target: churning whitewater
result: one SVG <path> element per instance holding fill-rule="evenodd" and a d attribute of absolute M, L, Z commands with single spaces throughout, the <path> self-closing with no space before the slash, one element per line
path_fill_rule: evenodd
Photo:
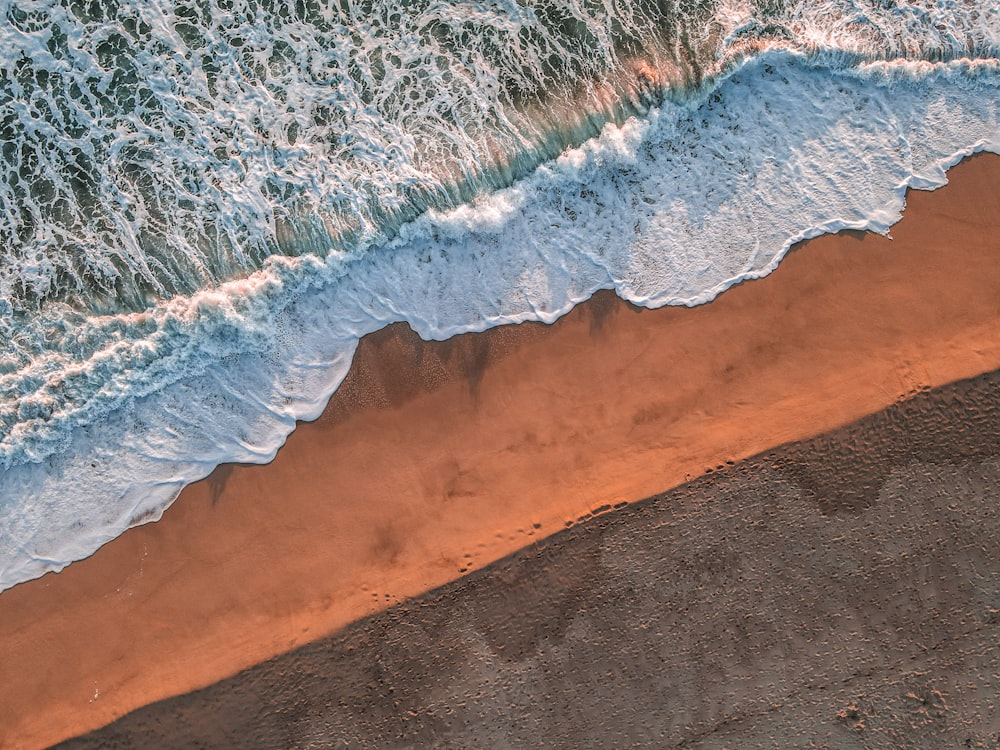
<path fill-rule="evenodd" d="M 355 0 L 17 0 L 0 0 L 0 150 L 0 590 L 85 557 L 132 525 L 157 518 L 183 487 L 224 461 L 267 462 L 299 419 L 315 419 L 346 373 L 359 338 L 394 321 L 407 321 L 426 339 L 526 320 L 552 321 L 603 287 L 645 307 L 704 303 L 739 280 L 766 275 L 798 239 L 847 227 L 884 232 L 900 217 L 906 187 L 931 189 L 945 183 L 945 169 L 975 150 L 1000 151 L 1000 6 L 973 1 L 665 2 Z"/>

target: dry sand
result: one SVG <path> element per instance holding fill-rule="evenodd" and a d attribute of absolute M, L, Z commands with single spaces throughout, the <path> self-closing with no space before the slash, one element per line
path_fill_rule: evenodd
<path fill-rule="evenodd" d="M 130 531 L 82 563 L 0 594 L 0 746 L 37 747 L 97 727 L 140 705 L 209 683 L 497 559 L 603 507 L 647 497 L 714 467 L 851 422 L 917 391 L 1000 367 L 1000 268 L 995 240 L 1000 222 L 1000 158 L 982 155 L 954 168 L 952 185 L 932 194 L 912 193 L 906 219 L 892 230 L 895 241 L 849 233 L 805 243 L 768 279 L 739 286 L 703 308 L 637 312 L 605 293 L 550 327 L 527 325 L 426 344 L 399 325 L 364 340 L 348 381 L 317 423 L 299 427 L 272 465 L 226 467 L 186 491 L 160 522 Z"/>

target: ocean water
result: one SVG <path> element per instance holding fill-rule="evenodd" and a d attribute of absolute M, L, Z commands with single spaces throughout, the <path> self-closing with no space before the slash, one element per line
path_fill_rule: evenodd
<path fill-rule="evenodd" d="M 907 188 L 932 189 L 946 183 L 945 169 L 977 150 L 1000 152 L 1000 5 L 992 1 L 928 0 L 704 2 L 560 0 L 336 0 L 0 0 L 0 591 L 86 556 L 131 526 L 158 518 L 181 489 L 223 461 L 266 462 L 300 419 L 315 419 L 345 375 L 360 336 L 400 320 L 429 340 L 526 320 L 552 321 L 601 288 L 648 307 L 705 304 L 734 283 L 770 273 L 795 241 L 848 227 L 885 233 L 900 216 Z"/>

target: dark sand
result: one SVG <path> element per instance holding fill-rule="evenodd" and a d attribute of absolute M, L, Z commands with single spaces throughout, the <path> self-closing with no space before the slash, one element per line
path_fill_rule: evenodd
<path fill-rule="evenodd" d="M 363 748 L 678 747 L 997 748 L 1000 740 L 1000 371 L 923 394 L 817 439 L 789 445 L 559 534 L 471 575 L 201 691 L 143 708 L 100 731 L 60 748 Z"/>
<path fill-rule="evenodd" d="M 0 747 L 39 747 L 97 728 L 142 705 L 205 686 L 489 564 L 595 512 L 655 494 L 720 466 L 845 425 L 920 390 L 1000 368 L 1000 267 L 996 235 L 1000 224 L 1000 158 L 982 155 L 953 169 L 951 185 L 934 193 L 911 193 L 906 218 L 892 230 L 895 240 L 849 233 L 814 240 L 796 250 L 771 277 L 734 288 L 707 306 L 639 312 L 605 293 L 553 325 L 504 328 L 439 343 L 424 343 L 400 325 L 364 340 L 349 379 L 318 423 L 300 426 L 268 467 L 223 467 L 208 480 L 189 487 L 160 522 L 132 530 L 79 564 L 0 594 Z M 720 658 L 712 668 L 757 679 L 760 666 L 741 667 Z M 805 483 L 823 480 L 825 468 L 798 477 Z M 517 618 L 517 597 L 497 607 Z M 719 537 L 729 531 L 726 520 L 709 533 Z M 657 669 L 675 669 L 656 655 Z"/>

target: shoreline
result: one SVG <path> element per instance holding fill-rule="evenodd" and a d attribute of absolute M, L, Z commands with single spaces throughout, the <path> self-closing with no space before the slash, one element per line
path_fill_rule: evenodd
<path fill-rule="evenodd" d="M 1000 156 L 978 155 L 949 170 L 950 185 L 933 192 L 909 191 L 904 219 L 891 230 L 895 240 L 850 231 L 797 244 L 771 276 L 733 287 L 707 306 L 640 310 L 604 292 L 550 326 L 530 323 L 425 343 L 405 326 L 395 325 L 363 339 L 346 380 L 317 422 L 299 425 L 271 465 L 225 466 L 184 491 L 159 522 L 131 530 L 87 559 L 0 594 L 0 658 L 8 675 L 0 697 L 0 746 L 35 747 L 86 732 L 154 700 L 196 689 L 481 567 L 596 512 L 657 494 L 724 464 L 839 427 L 924 389 L 1000 368 L 1000 274 L 992 241 L 1000 223 Z"/>

